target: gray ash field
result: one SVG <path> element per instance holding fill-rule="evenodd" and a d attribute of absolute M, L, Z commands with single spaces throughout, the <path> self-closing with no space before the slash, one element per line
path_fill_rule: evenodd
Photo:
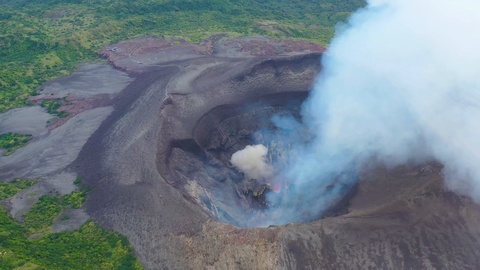
<path fill-rule="evenodd" d="M 320 68 L 320 59 L 323 49 L 313 46 L 286 51 L 281 42 L 256 37 L 224 42 L 213 39 L 208 45 L 182 45 L 156 46 L 154 38 L 146 38 L 148 42 L 132 40 L 107 47 L 103 52 L 115 67 L 129 72 L 135 79 L 112 102 L 114 109 L 82 149 L 78 158 L 70 167 L 84 177 L 86 183 L 94 188 L 89 195 L 87 211 L 96 221 L 127 236 L 146 269 L 363 269 L 367 268 L 402 269 L 474 269 L 479 265 L 480 235 L 480 208 L 469 199 L 450 192 L 443 185 L 442 166 L 434 162 L 417 165 L 406 165 L 388 169 L 374 163 L 363 169 L 353 192 L 333 206 L 330 214 L 309 222 L 249 229 L 242 218 L 262 219 L 247 209 L 238 206 L 243 204 L 236 183 L 227 162 L 229 155 L 251 142 L 248 136 L 271 111 L 285 110 L 287 101 L 298 103 L 305 98 Z M 228 50 L 236 51 L 229 58 Z M 247 46 L 253 39 L 255 46 Z M 254 191 L 257 187 L 246 187 Z"/>

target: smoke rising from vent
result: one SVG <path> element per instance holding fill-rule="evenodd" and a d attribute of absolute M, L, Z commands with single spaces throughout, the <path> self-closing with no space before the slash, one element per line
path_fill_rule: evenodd
<path fill-rule="evenodd" d="M 234 153 L 231 158 L 231 163 L 239 170 L 245 174 L 248 179 L 256 179 L 258 180 L 271 177 L 273 172 L 273 168 L 266 161 L 266 157 L 268 150 L 264 145 L 260 144 L 256 145 L 247 145 L 245 148 Z"/>
<path fill-rule="evenodd" d="M 269 200 L 271 204 L 270 223 L 281 224 L 293 221 L 307 221 L 317 217 L 349 189 L 356 181 L 355 174 L 357 169 L 373 160 L 382 162 L 388 166 L 393 166 L 408 162 L 419 162 L 436 159 L 445 165 L 446 182 L 449 187 L 480 201 L 480 36 L 477 31 L 480 27 L 480 2 L 473 0 L 370 0 L 367 7 L 352 16 L 347 24 L 341 27 L 322 60 L 323 69 L 309 98 L 303 108 L 303 123 L 314 137 L 306 144 L 300 144 L 292 139 L 295 150 L 287 168 L 276 168 L 286 180 L 283 194 L 269 193 Z"/>

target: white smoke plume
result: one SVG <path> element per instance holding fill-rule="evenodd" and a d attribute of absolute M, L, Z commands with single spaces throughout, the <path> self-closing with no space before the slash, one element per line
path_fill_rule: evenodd
<path fill-rule="evenodd" d="M 263 144 L 259 144 L 257 145 L 247 145 L 245 148 L 234 153 L 231 158 L 231 163 L 239 170 L 245 174 L 247 178 L 251 179 L 255 179 L 259 180 L 263 178 L 267 178 L 272 176 L 273 170 L 272 166 L 266 162 L 266 156 L 269 150 Z"/>
<path fill-rule="evenodd" d="M 306 146 L 298 147 L 296 158 L 290 162 L 291 166 L 284 171 L 285 178 L 290 180 L 290 188 L 287 195 L 288 200 L 271 195 L 270 201 L 277 206 L 272 214 L 272 223 L 308 220 L 323 212 L 326 206 L 338 197 L 350 183 L 356 181 L 349 173 L 373 158 L 393 167 L 406 162 L 436 159 L 444 164 L 447 184 L 450 188 L 468 195 L 480 203 L 480 31 L 480 0 L 370 0 L 367 6 L 352 16 L 347 24 L 341 27 L 322 60 L 323 69 L 309 98 L 303 108 L 303 121 L 315 138 Z M 341 183 L 325 192 L 325 187 L 333 183 Z"/>

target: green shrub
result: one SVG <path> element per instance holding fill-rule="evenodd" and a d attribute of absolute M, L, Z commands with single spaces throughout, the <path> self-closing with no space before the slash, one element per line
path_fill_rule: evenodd
<path fill-rule="evenodd" d="M 24 216 L 24 224 L 18 223 L 8 216 L 8 215 L 0 205 L 0 269 L 50 269 L 54 270 L 75 269 L 120 269 L 139 270 L 143 268 L 133 254 L 133 250 L 125 237 L 97 226 L 94 222 L 90 221 L 81 226 L 80 230 L 58 233 L 51 233 L 49 229 L 62 210 L 69 206 L 81 206 L 85 199 L 87 189 L 81 185 L 81 179 L 77 178 L 75 183 L 80 186 L 80 190 L 64 196 L 57 195 L 41 197 Z M 34 182 L 21 179 L 6 183 L 0 183 L 0 196 L 13 196 L 15 191 L 31 186 Z M 35 240 L 31 235 L 35 233 Z"/>
<path fill-rule="evenodd" d="M 49 196 L 43 195 L 39 199 L 32 207 L 24 216 L 24 227 L 29 230 L 30 233 L 40 233 L 45 232 L 49 229 L 53 222 L 63 210 L 64 206 L 62 202 L 62 198 L 58 195 L 54 196 Z"/>
<path fill-rule="evenodd" d="M 71 192 L 73 193 L 64 196 L 64 203 L 71 206 L 73 208 L 81 208 L 85 202 L 86 200 L 86 192 L 78 191 L 74 192 Z"/>
<path fill-rule="evenodd" d="M 46 99 L 42 101 L 41 106 L 42 107 L 46 108 L 47 112 L 51 114 L 56 115 L 61 118 L 68 116 L 68 112 L 64 111 L 58 111 L 58 110 L 62 105 L 63 104 L 59 101 L 62 99 Z"/>
<path fill-rule="evenodd" d="M 1 134 L 0 137 L 0 148 L 2 148 L 6 150 L 2 155 L 7 156 L 11 154 L 16 150 L 21 147 L 25 146 L 31 138 L 30 134 L 23 135 L 23 134 L 10 133 L 9 131 L 9 133 Z"/>
<path fill-rule="evenodd" d="M 37 182 L 35 181 L 31 181 L 24 179 L 15 179 L 15 180 L 8 182 L 0 182 L 0 200 L 13 196 L 21 190 L 25 189 L 31 186 Z"/>
<path fill-rule="evenodd" d="M 142 267 L 133 255 L 133 251 L 125 237 L 101 228 L 91 221 L 84 224 L 79 230 L 52 234 L 47 234 L 38 239 L 29 239 L 29 231 L 22 225 L 13 221 L 0 206 L 0 269 L 50 269 L 55 270 L 78 269 L 125 269 L 140 270 Z"/>

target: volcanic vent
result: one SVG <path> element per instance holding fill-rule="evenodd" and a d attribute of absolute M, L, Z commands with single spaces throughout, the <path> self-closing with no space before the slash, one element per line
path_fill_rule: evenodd
<path fill-rule="evenodd" d="M 171 94 L 164 103 L 166 107 L 163 116 L 170 132 L 161 136 L 164 141 L 159 145 L 165 145 L 158 154 L 158 167 L 165 180 L 181 191 L 184 196 L 204 209 L 220 222 L 229 223 L 242 227 L 254 227 L 285 224 L 287 222 L 298 222 L 309 221 L 327 215 L 333 215 L 344 209 L 351 186 L 345 184 L 340 180 L 332 181 L 320 190 L 311 190 L 320 196 L 326 191 L 333 189 L 342 189 L 342 195 L 326 203 L 322 210 L 290 218 L 277 214 L 292 209 L 283 209 L 292 199 L 288 192 L 295 188 L 281 173 L 290 157 L 296 154 L 292 142 L 305 143 L 310 140 L 310 135 L 302 128 L 300 112 L 302 104 L 307 97 L 312 79 L 319 70 L 319 54 L 310 54 L 301 56 L 279 59 L 271 59 L 258 63 L 251 63 L 246 72 L 231 75 L 227 81 L 216 82 L 218 85 L 197 85 L 198 88 L 187 94 Z M 200 76 L 218 76 L 226 71 L 217 69 L 208 71 Z M 186 122 L 186 126 L 177 125 Z"/>

